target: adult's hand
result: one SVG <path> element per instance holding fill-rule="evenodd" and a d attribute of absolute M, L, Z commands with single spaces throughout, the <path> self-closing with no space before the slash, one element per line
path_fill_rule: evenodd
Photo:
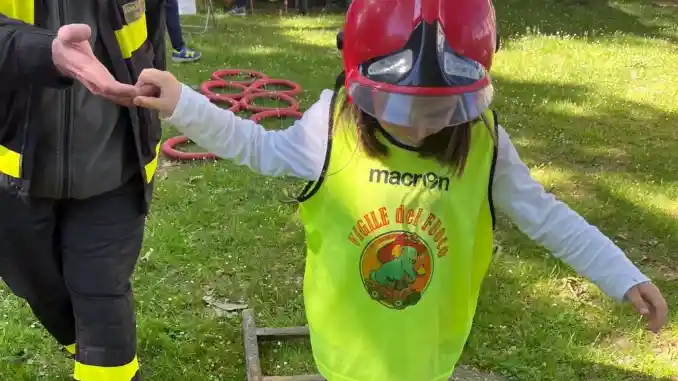
<path fill-rule="evenodd" d="M 58 70 L 64 75 L 78 80 L 94 94 L 103 96 L 117 103 L 124 105 L 130 105 L 132 100 L 135 96 L 140 95 L 139 90 L 135 86 L 118 82 L 102 63 L 96 58 L 89 43 L 89 39 L 91 35 L 91 28 L 85 24 L 70 24 L 61 27 L 52 44 L 52 55 L 53 61 Z"/>

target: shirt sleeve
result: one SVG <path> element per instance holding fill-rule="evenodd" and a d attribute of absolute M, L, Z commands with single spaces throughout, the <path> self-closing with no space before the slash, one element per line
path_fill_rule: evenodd
<path fill-rule="evenodd" d="M 262 126 L 249 120 L 240 118 L 230 111 L 212 104 L 206 97 L 183 84 L 180 99 L 174 112 L 166 121 L 173 125 L 194 142 L 219 157 L 232 160 L 239 165 L 244 165 L 261 175 L 276 176 L 288 175 L 315 182 L 320 176 L 327 151 L 330 104 L 333 93 L 330 89 L 322 92 L 319 100 L 304 113 L 302 118 L 284 130 L 267 130 Z"/>
<path fill-rule="evenodd" d="M 46 29 L 36 27 L 8 17 L 0 12 L 0 84 L 0 93 L 6 90 L 14 90 L 26 87 L 27 85 L 62 88 L 72 85 L 73 80 L 60 74 L 52 59 L 52 43 L 56 34 Z"/>
<path fill-rule="evenodd" d="M 613 242 L 564 203 L 556 199 L 554 195 L 546 192 L 542 185 L 532 178 L 527 167 L 521 160 L 506 131 L 499 125 L 498 132 L 498 153 L 493 182 L 493 199 L 496 207 L 510 218 L 523 233 L 552 252 L 554 256 L 571 266 L 574 270 L 594 283 L 606 294 L 617 301 L 623 300 L 626 293 L 631 287 L 649 280 L 627 257 Z"/>

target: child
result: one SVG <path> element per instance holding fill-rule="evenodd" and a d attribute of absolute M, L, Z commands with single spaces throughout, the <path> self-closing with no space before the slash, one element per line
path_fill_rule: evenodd
<path fill-rule="evenodd" d="M 490 263 L 493 248 L 494 204 L 502 210 L 526 233 L 618 301 L 629 299 L 641 315 L 648 317 L 650 330 L 657 332 L 667 321 L 667 306 L 659 291 L 609 239 L 533 180 L 490 107 L 493 91 L 488 74 L 496 48 L 495 14 L 490 0 L 355 0 L 347 12 L 342 45 L 345 77 L 341 75 L 334 92 L 326 90 L 302 118 L 285 131 L 265 131 L 263 127 L 211 104 L 206 98 L 178 82 L 171 74 L 150 69 L 142 74 L 138 85 L 153 85 L 160 89 L 159 97 L 137 97 L 134 104 L 160 111 L 188 137 L 211 152 L 269 176 L 291 175 L 311 181 L 298 199 L 307 240 L 307 257 L 304 288 L 305 305 L 315 360 L 322 375 L 330 381 L 423 381 L 446 380 L 454 370 L 470 331 L 481 284 Z"/>

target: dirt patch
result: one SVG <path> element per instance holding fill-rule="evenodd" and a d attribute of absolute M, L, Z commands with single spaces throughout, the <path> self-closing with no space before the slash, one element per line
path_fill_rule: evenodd
<path fill-rule="evenodd" d="M 650 273 L 652 278 L 658 277 L 666 281 L 678 281 L 678 266 L 672 262 L 671 257 L 668 258 L 664 255 L 661 256 L 661 260 L 654 258 L 653 255 L 644 253 L 655 253 L 659 252 L 662 253 L 666 251 L 666 249 L 662 247 L 658 249 L 653 249 L 652 245 L 648 248 L 639 250 L 629 250 L 630 252 L 635 251 L 640 251 L 640 253 L 635 255 L 632 254 L 628 256 L 633 259 L 634 263 L 642 266 L 644 271 Z"/>
<path fill-rule="evenodd" d="M 462 367 L 458 367 L 455 371 L 450 381 L 505 381 L 505 379 L 493 374 L 486 373 L 477 371 Z"/>
<path fill-rule="evenodd" d="M 157 178 L 162 180 L 166 179 L 169 171 L 175 169 L 179 167 L 179 162 L 173 161 L 168 160 L 160 156 L 156 173 Z"/>
<path fill-rule="evenodd" d="M 678 8 L 678 1 L 674 0 L 672 1 L 666 0 L 668 1 L 657 1 L 653 2 L 653 5 L 657 7 L 664 8 Z"/>
<path fill-rule="evenodd" d="M 658 355 L 662 355 L 668 358 L 675 358 L 674 356 L 678 355 L 678 338 L 674 337 L 669 331 L 664 331 L 654 337 L 652 344 L 652 352 Z"/>
<path fill-rule="evenodd" d="M 672 336 L 672 332 L 664 331 L 652 336 L 649 348 L 649 351 L 656 355 L 668 358 L 673 358 L 678 352 L 678 339 Z M 637 344 L 627 337 L 616 334 L 604 339 L 601 344 L 615 351 L 627 353 L 633 351 Z"/>

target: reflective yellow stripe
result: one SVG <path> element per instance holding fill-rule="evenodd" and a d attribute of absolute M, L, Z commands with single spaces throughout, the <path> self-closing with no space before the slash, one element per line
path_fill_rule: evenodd
<path fill-rule="evenodd" d="M 76 344 L 72 344 L 64 347 L 71 355 L 75 355 L 76 351 Z"/>
<path fill-rule="evenodd" d="M 0 0 L 0 12 L 8 17 L 20 20 L 29 24 L 34 24 L 34 1 L 20 0 Z M 0 145 L 0 172 L 12 177 L 16 178 L 20 177 L 21 158 L 20 154 Z"/>
<path fill-rule="evenodd" d="M 139 19 L 124 26 L 119 30 L 115 31 L 116 38 L 122 52 L 123 58 L 130 58 L 134 52 L 140 48 L 147 39 L 147 26 L 145 13 L 142 13 Z M 21 20 L 29 24 L 34 24 L 34 16 L 35 12 L 34 5 L 34 1 L 30 0 L 0 0 L 0 13 L 12 18 Z"/>
<path fill-rule="evenodd" d="M 116 38 L 121 50 L 123 58 L 127 59 L 131 57 L 133 53 L 141 47 L 147 38 L 147 26 L 145 13 L 142 13 L 139 19 L 123 26 L 122 29 L 115 31 Z"/>
<path fill-rule="evenodd" d="M 157 168 L 158 162 L 158 157 L 161 143 L 156 144 L 154 159 L 145 166 L 145 170 L 146 178 L 147 183 L 150 183 L 152 179 Z"/>
<path fill-rule="evenodd" d="M 139 364 L 136 355 L 131 362 L 123 366 L 111 367 L 103 367 L 83 364 L 76 361 L 73 376 L 75 380 L 82 381 L 130 381 L 135 375 L 139 369 Z"/>
<path fill-rule="evenodd" d="M 21 156 L 20 154 L 11 150 L 4 146 L 0 145 L 0 172 L 12 177 L 16 178 L 20 178 Z"/>
<path fill-rule="evenodd" d="M 1 13 L 11 18 L 17 19 L 29 24 L 34 24 L 34 1 L 24 0 L 0 0 L 0 13 Z"/>

